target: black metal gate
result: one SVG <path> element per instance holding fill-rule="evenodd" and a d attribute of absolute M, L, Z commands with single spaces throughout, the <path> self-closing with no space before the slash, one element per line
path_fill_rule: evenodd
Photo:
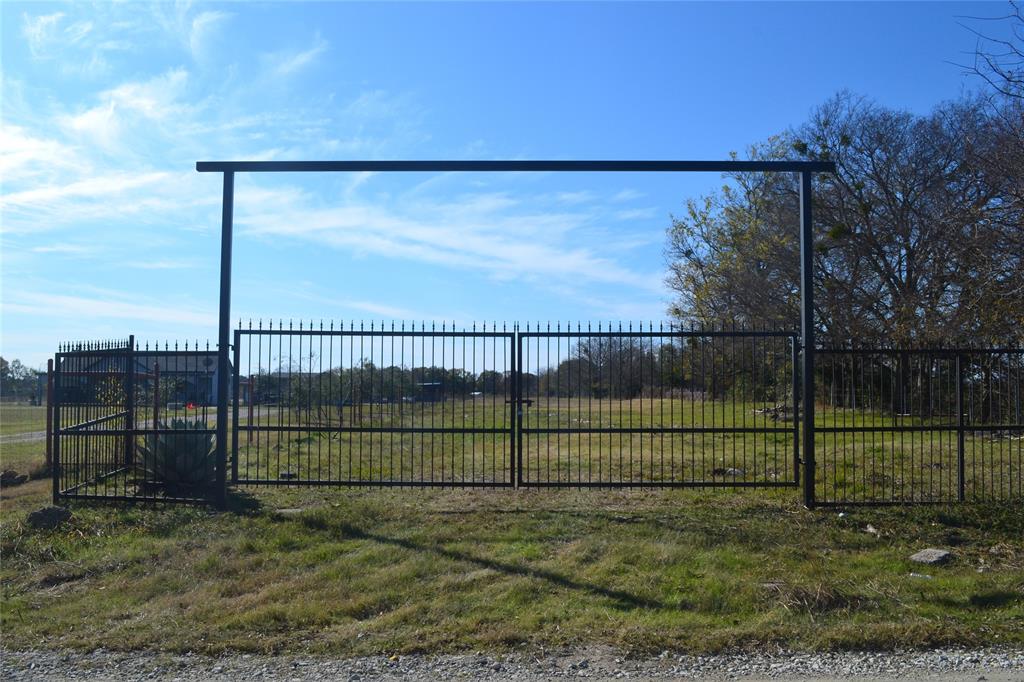
<path fill-rule="evenodd" d="M 353 326 L 336 328 L 270 325 L 236 331 L 231 481 L 249 485 L 279 485 L 508 487 L 514 485 L 514 379 L 516 371 L 512 332 L 494 327 L 457 331 L 447 325 L 411 327 Z"/>
<path fill-rule="evenodd" d="M 223 503 L 223 462 L 218 461 L 215 445 L 216 351 L 192 347 L 137 348 L 132 337 L 124 341 L 75 343 L 61 348 L 54 360 L 51 420 L 46 429 L 52 437 L 53 499 L 81 499 L 199 503 Z"/>
<path fill-rule="evenodd" d="M 787 332 L 685 331 L 675 328 L 540 330 L 416 328 L 278 326 L 239 329 L 235 334 L 231 481 L 251 485 L 451 486 L 534 487 L 795 486 L 799 480 L 795 334 Z"/>
<path fill-rule="evenodd" d="M 687 487 L 796 486 L 799 480 L 799 429 L 797 415 L 796 337 L 794 333 L 767 331 L 687 331 L 665 326 L 594 328 L 577 325 L 575 329 L 528 330 L 518 334 L 519 382 L 522 410 L 518 428 L 518 485 L 524 487 Z"/>

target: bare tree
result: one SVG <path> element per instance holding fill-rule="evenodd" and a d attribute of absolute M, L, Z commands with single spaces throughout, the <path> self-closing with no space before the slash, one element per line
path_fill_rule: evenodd
<path fill-rule="evenodd" d="M 838 173 L 816 177 L 815 200 L 816 245 L 815 260 L 816 315 L 820 338 L 838 343 L 852 339 L 902 344 L 994 341 L 1019 336 L 1024 320 L 1021 179 L 1018 128 L 1008 123 L 1020 117 L 1020 104 L 1009 99 L 971 98 L 940 105 L 924 116 L 886 108 L 846 92 L 819 106 L 807 123 L 752 149 L 752 158 L 793 158 L 836 161 Z M 688 204 L 686 215 L 674 218 L 669 233 L 669 285 L 679 293 L 675 314 L 715 323 L 795 325 L 798 318 L 798 187 L 791 174 L 738 174 L 728 189 Z"/>
<path fill-rule="evenodd" d="M 962 26 L 974 34 L 978 40 L 972 64 L 965 66 L 968 72 L 983 78 L 990 86 L 1003 95 L 1024 100 L 1024 17 L 1019 3 L 1015 0 L 1011 0 L 1009 13 L 996 17 L 963 17 L 974 24 L 980 22 L 991 23 L 998 22 L 1008 28 L 1008 34 L 1002 37 L 997 37 L 989 30 L 980 30 L 961 22 Z"/>

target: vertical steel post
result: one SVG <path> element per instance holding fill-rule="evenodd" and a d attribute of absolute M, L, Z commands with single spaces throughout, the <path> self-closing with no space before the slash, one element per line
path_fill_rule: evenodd
<path fill-rule="evenodd" d="M 45 463 L 47 468 L 52 470 L 53 462 L 52 458 L 53 420 L 53 359 L 48 359 L 47 364 L 46 406 L 46 431 L 45 454 Z"/>
<path fill-rule="evenodd" d="M 812 173 L 808 172 L 800 172 L 800 248 L 801 270 L 801 328 L 803 359 L 802 365 L 803 413 L 804 503 L 807 508 L 814 508 L 816 502 L 815 495 L 815 463 L 814 400 L 815 396 L 814 373 L 814 359 L 815 350 L 814 327 L 813 281 L 813 257 Z"/>
<path fill-rule="evenodd" d="M 131 466 L 134 461 L 136 417 L 135 402 L 135 348 L 134 335 L 129 335 L 128 350 L 124 357 L 126 361 L 125 392 L 125 409 L 126 415 L 124 453 L 124 462 L 125 466 Z"/>
<path fill-rule="evenodd" d="M 965 500 L 965 439 L 964 426 L 965 428 L 963 397 L 963 387 L 964 379 L 961 354 L 957 353 L 955 357 L 956 389 L 957 430 L 958 498 L 961 502 Z"/>
<path fill-rule="evenodd" d="M 231 478 L 233 485 L 238 483 L 238 446 L 240 386 L 240 344 L 241 330 L 235 330 L 234 335 L 233 360 L 232 403 L 232 445 Z"/>
<path fill-rule="evenodd" d="M 521 413 L 521 378 L 519 364 L 522 354 L 522 338 L 518 332 L 518 327 L 515 327 L 512 336 L 509 340 L 510 363 L 512 384 L 511 389 L 511 436 L 510 440 L 511 454 L 511 481 L 512 487 L 519 488 L 522 484 L 521 439 L 522 439 L 520 419 Z"/>
<path fill-rule="evenodd" d="M 160 428 L 159 423 L 160 399 L 160 369 L 159 362 L 154 362 L 154 400 L 153 405 L 152 428 L 156 429 Z"/>
<path fill-rule="evenodd" d="M 798 339 L 794 336 L 790 336 L 791 345 L 792 399 L 793 443 L 794 453 L 793 466 L 794 484 L 799 487 L 801 480 L 800 439 L 800 411 L 799 407 L 800 391 L 800 352 Z"/>
<path fill-rule="evenodd" d="M 55 364 L 53 376 L 52 409 L 52 445 L 53 449 L 52 456 L 52 495 L 54 505 L 58 504 L 60 497 L 60 482 L 61 470 L 60 447 L 60 387 L 61 379 L 60 356 L 58 352 L 58 360 Z"/>
<path fill-rule="evenodd" d="M 216 452 L 217 460 L 216 483 L 216 505 L 223 510 L 226 506 L 227 427 L 228 423 L 229 364 L 232 232 L 233 220 L 234 171 L 225 171 L 223 178 L 220 280 L 217 395 Z"/>

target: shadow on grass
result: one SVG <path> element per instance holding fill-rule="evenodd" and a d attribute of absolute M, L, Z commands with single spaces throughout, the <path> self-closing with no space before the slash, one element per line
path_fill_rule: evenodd
<path fill-rule="evenodd" d="M 227 507 L 226 511 L 230 513 L 242 516 L 250 516 L 259 514 L 263 509 L 263 504 L 258 498 L 249 492 L 229 487 L 226 496 Z"/>
<path fill-rule="evenodd" d="M 470 553 L 388 536 L 364 530 L 347 523 L 342 523 L 338 527 L 346 537 L 361 539 L 398 547 L 414 552 L 429 553 L 454 561 L 472 564 L 511 576 L 518 576 L 546 581 L 563 588 L 585 592 L 612 600 L 621 609 L 645 608 L 650 609 L 660 609 L 677 608 L 660 601 L 647 598 L 624 591 L 612 589 L 575 579 L 552 571 L 511 563 L 474 555 Z"/>
<path fill-rule="evenodd" d="M 978 609 L 997 609 L 1007 607 L 1019 602 L 1024 602 L 1024 593 L 1010 590 L 993 590 L 971 594 L 966 600 L 953 598 L 946 596 L 935 598 L 934 602 L 946 608 L 955 609 L 973 608 Z"/>

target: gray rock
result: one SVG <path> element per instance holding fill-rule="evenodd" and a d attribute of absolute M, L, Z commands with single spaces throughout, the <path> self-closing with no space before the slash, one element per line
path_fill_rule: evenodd
<path fill-rule="evenodd" d="M 71 518 L 71 512 L 64 507 L 49 506 L 30 513 L 27 518 L 27 522 L 30 527 L 38 529 L 52 529 L 56 528 Z"/>
<path fill-rule="evenodd" d="M 301 515 L 305 510 L 301 508 L 282 508 L 274 510 L 276 515 L 287 517 L 293 517 Z"/>
<path fill-rule="evenodd" d="M 926 548 L 910 556 L 910 560 L 919 563 L 931 565 L 936 565 L 945 563 L 951 559 L 952 555 L 949 551 L 935 548 Z"/>
<path fill-rule="evenodd" d="M 19 474 L 13 470 L 5 470 L 0 473 L 0 486 L 14 486 L 23 484 L 28 480 L 28 476 L 25 474 Z"/>
<path fill-rule="evenodd" d="M 722 467 L 723 468 L 715 468 L 712 473 L 713 475 L 720 476 L 732 476 L 743 477 L 745 473 L 744 469 L 730 467 L 726 468 Z"/>

